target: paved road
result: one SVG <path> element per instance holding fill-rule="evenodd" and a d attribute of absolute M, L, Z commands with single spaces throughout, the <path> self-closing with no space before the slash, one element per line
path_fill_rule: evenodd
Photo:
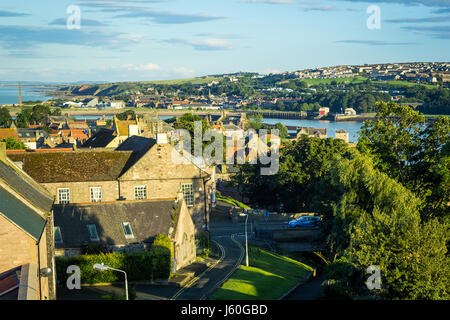
<path fill-rule="evenodd" d="M 212 240 L 216 242 L 219 246 L 222 254 L 219 263 L 210 270 L 199 276 L 192 285 L 188 285 L 175 294 L 171 299 L 182 300 L 205 300 L 214 293 L 216 289 L 222 285 L 234 272 L 241 262 L 244 255 L 244 249 L 241 243 L 243 237 L 235 235 L 212 237 Z"/>

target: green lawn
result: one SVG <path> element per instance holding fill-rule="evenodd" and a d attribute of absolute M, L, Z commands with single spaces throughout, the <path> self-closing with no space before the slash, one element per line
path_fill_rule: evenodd
<path fill-rule="evenodd" d="M 215 292 L 211 299 L 214 300 L 276 300 L 284 293 L 295 286 L 299 282 L 304 279 L 313 269 L 301 262 L 260 249 L 260 254 L 258 258 L 258 247 L 249 246 L 249 267 L 241 266 L 225 284 Z"/>

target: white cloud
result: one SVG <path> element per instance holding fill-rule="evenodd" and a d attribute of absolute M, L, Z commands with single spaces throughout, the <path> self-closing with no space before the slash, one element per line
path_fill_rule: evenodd
<path fill-rule="evenodd" d="M 138 65 L 130 64 L 125 64 L 122 66 L 124 70 L 125 69 L 129 71 L 156 71 L 161 69 L 159 65 L 152 63 L 147 63 L 145 64 Z"/>
<path fill-rule="evenodd" d="M 197 49 L 200 50 L 224 50 L 231 49 L 233 48 L 232 44 L 228 41 L 224 39 L 211 38 L 211 39 L 189 41 L 189 43 Z"/>

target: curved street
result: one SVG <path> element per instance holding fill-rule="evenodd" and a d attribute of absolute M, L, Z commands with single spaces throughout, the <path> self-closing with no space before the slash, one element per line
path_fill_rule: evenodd
<path fill-rule="evenodd" d="M 191 284 L 189 283 L 178 291 L 172 298 L 178 300 L 204 300 L 213 294 L 215 290 L 223 284 L 233 273 L 240 264 L 245 253 L 244 249 L 239 240 L 240 237 L 235 234 L 224 236 L 212 237 L 212 240 L 216 242 L 221 252 L 221 256 L 218 263 L 212 268 L 208 269 L 202 274 L 193 279 L 195 282 Z"/>

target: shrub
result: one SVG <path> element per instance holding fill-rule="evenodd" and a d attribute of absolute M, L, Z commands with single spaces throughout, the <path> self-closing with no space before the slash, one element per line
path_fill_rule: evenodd
<path fill-rule="evenodd" d="M 162 278 L 168 278 L 170 274 L 170 254 L 169 249 L 157 246 L 150 251 L 131 253 L 114 253 L 91 255 L 85 255 L 77 257 L 61 258 L 56 258 L 56 268 L 58 279 L 61 283 L 65 283 L 70 275 L 66 273 L 67 267 L 71 265 L 76 265 L 80 268 L 81 274 L 81 279 L 82 283 L 90 284 L 99 283 L 107 283 L 123 281 L 124 274 L 110 270 L 102 271 L 94 270 L 93 265 L 97 263 L 103 263 L 113 268 L 122 270 L 126 272 L 129 281 L 140 281 L 157 279 Z"/>
<path fill-rule="evenodd" d="M 204 231 L 198 234 L 196 239 L 197 241 L 197 246 L 201 248 L 210 248 L 209 237 L 208 233 Z"/>
<path fill-rule="evenodd" d="M 166 247 L 158 246 L 154 246 L 152 249 L 152 254 L 154 255 L 153 274 L 153 279 L 166 279 L 170 276 L 171 266 L 171 256 L 170 252 Z"/>
<path fill-rule="evenodd" d="M 172 265 L 172 261 L 174 258 L 174 250 L 172 242 L 170 238 L 166 235 L 160 233 L 155 239 L 152 245 L 152 252 L 158 252 L 158 258 L 156 259 L 154 268 L 158 269 L 155 273 L 163 275 L 160 277 L 155 278 L 166 278 L 165 274 L 168 272 L 169 276 L 171 269 Z M 159 269 L 162 265 L 162 270 Z M 167 271 L 166 266 L 169 266 Z M 167 261 L 168 258 L 168 263 Z"/>

